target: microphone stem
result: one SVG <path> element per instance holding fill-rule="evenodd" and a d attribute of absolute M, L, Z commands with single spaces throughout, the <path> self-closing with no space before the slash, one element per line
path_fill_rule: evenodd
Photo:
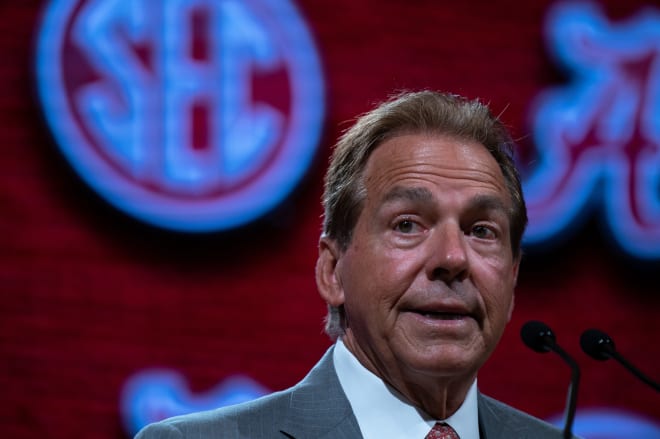
<path fill-rule="evenodd" d="M 572 428 L 576 411 L 577 403 L 577 396 L 580 378 L 580 372 L 579 367 L 575 361 L 559 346 L 555 342 L 547 345 L 562 358 L 571 367 L 571 382 L 568 391 L 567 399 L 568 401 L 565 418 L 565 424 L 563 434 L 564 439 L 568 439 L 572 438 Z"/>
<path fill-rule="evenodd" d="M 616 351 L 612 351 L 614 352 L 609 352 L 610 355 L 638 378 L 656 390 L 656 392 L 660 392 L 660 385 L 652 380 L 646 376 L 639 370 L 630 363 Z"/>

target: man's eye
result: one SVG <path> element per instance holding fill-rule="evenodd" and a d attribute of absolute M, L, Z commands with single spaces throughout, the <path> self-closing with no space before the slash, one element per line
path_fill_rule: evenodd
<path fill-rule="evenodd" d="M 409 220 L 405 219 L 407 220 L 402 220 L 398 222 L 395 226 L 395 230 L 402 233 L 411 233 L 415 231 L 416 225 L 413 221 Z"/>
<path fill-rule="evenodd" d="M 495 232 L 490 228 L 486 226 L 482 225 L 475 225 L 472 230 L 472 234 L 478 238 L 483 239 L 494 239 L 496 236 Z"/>

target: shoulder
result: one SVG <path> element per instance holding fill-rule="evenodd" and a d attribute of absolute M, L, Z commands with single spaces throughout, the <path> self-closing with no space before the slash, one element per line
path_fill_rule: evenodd
<path fill-rule="evenodd" d="M 289 402 L 292 389 L 287 389 L 248 402 L 207 411 L 198 412 L 170 418 L 148 425 L 137 434 L 136 439 L 173 439 L 193 437 L 201 437 L 246 438 L 271 437 L 268 432 L 257 432 L 253 431 L 257 426 L 270 425 L 277 425 L 277 421 L 284 415 Z"/>
<path fill-rule="evenodd" d="M 479 394 L 479 413 L 480 423 L 485 435 L 488 439 L 496 439 L 500 437 L 509 437 L 537 439 L 562 439 L 562 434 L 561 430 L 546 422 L 483 394 Z"/>
<path fill-rule="evenodd" d="M 216 437 L 227 439 L 237 439 L 248 438 L 252 439 L 277 437 L 287 430 L 299 430 L 312 431 L 320 425 L 331 424 L 333 420 L 332 416 L 345 416 L 344 411 L 351 409 L 335 376 L 331 348 L 302 381 L 290 388 L 241 404 L 170 418 L 147 426 L 138 433 L 135 439 L 166 439 Z M 324 413 L 329 420 L 319 421 L 319 413 Z"/>

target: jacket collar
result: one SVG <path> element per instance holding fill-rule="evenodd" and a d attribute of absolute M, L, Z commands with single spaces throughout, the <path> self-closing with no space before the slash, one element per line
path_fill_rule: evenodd
<path fill-rule="evenodd" d="M 325 354 L 319 362 L 300 383 L 293 388 L 289 401 L 288 416 L 284 419 L 280 432 L 291 438 L 357 438 L 361 437 L 359 426 L 337 377 L 332 358 L 334 345 Z"/>

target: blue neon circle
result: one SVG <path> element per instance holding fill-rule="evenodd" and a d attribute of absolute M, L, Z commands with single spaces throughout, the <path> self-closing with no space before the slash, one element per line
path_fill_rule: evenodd
<path fill-rule="evenodd" d="M 52 1 L 45 9 L 37 41 L 36 60 L 36 77 L 40 101 L 48 124 L 62 153 L 82 179 L 106 200 L 122 211 L 147 223 L 171 230 L 198 232 L 223 230 L 242 225 L 258 218 L 274 208 L 292 192 L 307 171 L 316 151 L 320 135 L 324 113 L 324 84 L 319 57 L 310 33 L 296 8 L 286 0 L 254 0 L 246 3 L 264 9 L 269 23 L 277 25 L 277 47 L 285 61 L 290 87 L 287 129 L 280 138 L 279 152 L 258 176 L 236 190 L 212 197 L 182 197 L 156 191 L 128 179 L 91 146 L 76 119 L 67 99 L 62 59 L 67 29 L 72 15 L 81 2 L 77 0 Z"/>

